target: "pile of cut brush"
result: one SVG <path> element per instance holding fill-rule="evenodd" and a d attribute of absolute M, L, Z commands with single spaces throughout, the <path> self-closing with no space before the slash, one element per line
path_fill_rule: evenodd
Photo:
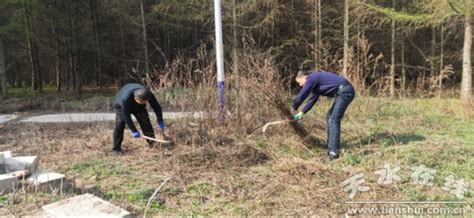
<path fill-rule="evenodd" d="M 267 130 L 270 125 L 282 124 L 287 125 L 291 128 L 293 133 L 297 135 L 307 147 L 324 147 L 324 140 L 316 136 L 325 135 L 326 129 L 325 123 L 318 119 L 314 119 L 304 122 L 311 126 L 311 131 L 317 135 L 312 135 L 306 128 L 302 121 L 300 122 L 291 120 L 291 106 L 285 102 L 285 96 L 282 90 L 285 90 L 281 83 L 276 82 L 276 79 L 267 78 L 264 83 L 257 83 L 251 80 L 247 84 L 251 84 L 245 88 L 254 89 L 256 95 L 261 96 L 264 103 L 272 108 L 270 108 L 278 118 L 266 123 L 260 128 L 257 130 Z"/>

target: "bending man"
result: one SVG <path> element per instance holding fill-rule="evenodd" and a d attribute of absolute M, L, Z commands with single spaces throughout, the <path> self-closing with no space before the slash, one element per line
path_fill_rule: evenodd
<path fill-rule="evenodd" d="M 339 157 L 340 141 L 340 135 L 341 121 L 347 108 L 352 101 L 355 95 L 354 87 L 344 78 L 333 73 L 321 71 L 299 71 L 296 77 L 296 81 L 302 88 L 298 95 L 294 101 L 292 107 L 294 114 L 292 117 L 294 120 L 298 120 L 314 106 L 320 96 L 335 98 L 334 102 L 328 112 L 326 117 L 327 121 L 327 130 L 328 132 L 327 137 L 328 155 L 330 159 L 336 159 Z M 309 97 L 308 101 L 301 111 L 296 112 L 305 99 Z"/>
<path fill-rule="evenodd" d="M 165 126 L 163 119 L 162 110 L 160 105 L 151 91 L 140 84 L 136 83 L 125 84 L 116 95 L 116 101 L 114 106 L 116 114 L 116 122 L 113 137 L 113 152 L 119 154 L 123 153 L 121 146 L 122 144 L 125 125 L 132 131 L 133 138 L 140 138 L 141 136 L 134 124 L 131 117 L 132 113 L 134 115 L 138 122 L 144 135 L 150 137 L 154 138 L 154 131 L 146 107 L 148 101 L 155 112 L 157 119 L 159 128 L 163 129 Z M 148 145 L 153 146 L 153 142 L 147 139 Z"/>

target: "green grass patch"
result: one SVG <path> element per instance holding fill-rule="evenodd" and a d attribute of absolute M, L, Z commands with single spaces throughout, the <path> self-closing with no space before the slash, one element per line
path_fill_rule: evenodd
<path fill-rule="evenodd" d="M 123 167 L 123 164 L 119 163 L 107 163 L 104 161 L 99 159 L 97 160 L 87 160 L 81 161 L 71 164 L 68 170 L 70 170 L 74 172 L 86 174 L 98 180 L 102 178 L 119 175 L 123 175 L 128 173 L 129 171 Z"/>

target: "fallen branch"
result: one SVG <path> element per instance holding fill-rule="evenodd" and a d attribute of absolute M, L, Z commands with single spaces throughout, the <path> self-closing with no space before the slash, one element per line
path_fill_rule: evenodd
<path fill-rule="evenodd" d="M 169 177 L 165 179 L 161 184 L 155 191 L 148 201 L 146 207 L 144 211 L 144 213 L 143 217 L 145 218 L 148 210 L 150 208 L 153 201 L 158 192 L 164 185 L 167 181 L 171 179 L 171 177 Z"/>

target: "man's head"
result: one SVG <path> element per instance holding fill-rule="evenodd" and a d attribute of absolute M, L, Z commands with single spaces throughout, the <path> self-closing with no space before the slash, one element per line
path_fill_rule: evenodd
<path fill-rule="evenodd" d="M 150 90 L 145 88 L 140 88 L 142 89 L 138 89 L 133 92 L 134 96 L 134 98 L 135 102 L 141 105 L 146 105 L 146 104 L 149 99 L 151 95 L 151 91 Z"/>
<path fill-rule="evenodd" d="M 306 82 L 307 78 L 310 73 L 309 71 L 299 71 L 295 79 L 298 84 L 298 85 L 302 87 Z"/>

